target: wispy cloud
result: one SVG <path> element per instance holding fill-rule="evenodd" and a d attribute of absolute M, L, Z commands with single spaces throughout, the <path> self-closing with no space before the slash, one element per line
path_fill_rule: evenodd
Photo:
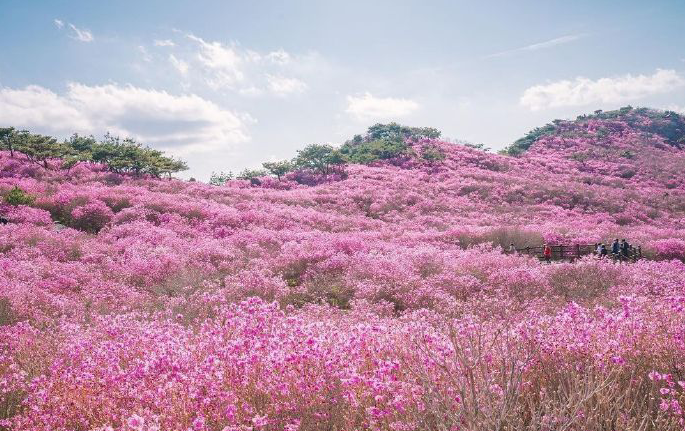
<path fill-rule="evenodd" d="M 164 39 L 166 40 L 154 40 L 153 44 L 155 45 L 153 46 L 167 47 L 171 47 L 175 46 L 175 44 L 172 40 L 168 39 Z"/>
<path fill-rule="evenodd" d="M 390 97 L 384 98 L 374 96 L 368 92 L 362 95 L 354 96 L 347 96 L 347 101 L 348 105 L 345 112 L 358 120 L 363 121 L 390 119 L 396 119 L 400 117 L 405 117 L 419 109 L 419 104 L 413 100 L 401 98 L 394 98 Z"/>
<path fill-rule="evenodd" d="M 483 58 L 490 58 L 510 56 L 518 53 L 535 51 L 573 42 L 587 36 L 587 34 L 582 34 L 568 35 L 532 44 L 517 48 L 495 53 L 486 56 Z"/>
<path fill-rule="evenodd" d="M 72 33 L 68 36 L 73 39 L 78 40 L 82 42 L 92 42 L 94 39 L 93 35 L 90 30 L 78 28 L 71 23 L 67 23 Z M 53 22 L 57 29 L 62 30 L 65 26 L 65 22 L 59 19 L 54 19 Z"/>
<path fill-rule="evenodd" d="M 267 74 L 266 77 L 269 90 L 276 95 L 280 96 L 284 96 L 295 93 L 302 93 L 307 89 L 307 85 L 302 81 L 296 78 L 291 78 Z"/>
<path fill-rule="evenodd" d="M 573 80 L 563 80 L 534 86 L 526 89 L 520 99 L 520 103 L 534 111 L 546 108 L 566 106 L 578 106 L 605 103 L 616 103 L 657 94 L 663 94 L 685 85 L 685 78 L 672 69 L 657 69 L 653 75 L 634 75 L 628 74 L 620 76 L 599 78 L 595 80 L 583 77 L 578 77 Z"/>
<path fill-rule="evenodd" d="M 169 55 L 169 60 L 170 62 L 173 66 L 181 75 L 186 76 L 188 72 L 189 68 L 189 66 L 187 62 L 178 58 L 172 54 Z"/>
<path fill-rule="evenodd" d="M 151 62 L 152 60 L 152 58 L 147 50 L 144 45 L 139 45 L 137 48 L 142 57 L 143 61 L 147 62 Z"/>
<path fill-rule="evenodd" d="M 83 42 L 93 42 L 94 38 L 92 34 L 89 30 L 85 29 L 81 29 L 70 23 L 68 24 L 72 31 L 70 37 L 76 40 Z M 61 29 L 64 25 L 63 21 L 55 20 L 55 25 Z"/>
<path fill-rule="evenodd" d="M 269 95 L 283 97 L 304 93 L 309 87 L 305 80 L 315 73 L 319 73 L 324 63 L 318 56 L 312 53 L 300 55 L 287 52 L 282 49 L 263 52 L 253 50 L 242 46 L 237 41 L 227 42 L 207 40 L 193 34 L 175 30 L 184 35 L 184 39 L 178 39 L 173 42 L 177 47 L 173 55 L 169 56 L 170 64 L 194 85 L 198 83 L 205 85 L 214 90 L 231 91 L 249 97 Z M 154 41 L 155 46 L 171 46 L 165 41 Z"/>

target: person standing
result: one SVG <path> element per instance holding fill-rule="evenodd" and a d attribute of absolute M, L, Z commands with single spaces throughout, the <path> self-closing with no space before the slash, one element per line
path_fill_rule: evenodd
<path fill-rule="evenodd" d="M 549 263 L 551 262 L 552 253 L 552 249 L 551 248 L 548 244 L 544 244 L 543 249 L 543 255 L 546 262 Z"/>
<path fill-rule="evenodd" d="M 630 246 L 628 242 L 624 239 L 623 239 L 621 243 L 621 255 L 622 259 L 627 261 L 630 256 Z"/>
<path fill-rule="evenodd" d="M 516 249 L 514 243 L 511 243 L 508 250 L 510 254 L 514 254 L 516 251 Z"/>
<path fill-rule="evenodd" d="M 606 246 L 607 245 L 602 244 L 601 246 L 600 257 L 602 259 L 608 256 L 608 250 Z"/>
<path fill-rule="evenodd" d="M 612 244 L 612 248 L 611 253 L 613 258 L 615 259 L 619 259 L 620 255 L 619 256 L 620 250 L 620 244 L 618 239 L 616 238 Z"/>

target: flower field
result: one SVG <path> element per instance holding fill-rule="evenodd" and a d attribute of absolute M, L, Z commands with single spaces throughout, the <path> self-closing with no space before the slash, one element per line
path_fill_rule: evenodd
<path fill-rule="evenodd" d="M 5 152 L 0 154 L 0 195 L 7 196 L 16 186 L 32 198 L 20 205 L 1 204 L 9 223 L 0 227 L 0 429 L 29 431 L 152 430 L 236 431 L 243 430 L 679 430 L 685 429 L 685 149 L 685 141 L 664 117 L 638 108 L 616 116 L 602 115 L 555 123 L 516 155 L 498 155 L 430 138 L 411 144 L 418 154 L 427 146 L 443 151 L 445 159 L 434 163 L 413 158 L 346 167 L 345 179 L 318 179 L 313 186 L 297 183 L 294 174 L 257 181 L 233 180 L 220 187 L 194 182 L 113 174 L 96 164 L 79 164 L 68 171 L 48 170 Z M 606 243 L 621 237 L 642 248 L 647 258 L 629 265 L 588 257 L 574 263 L 543 264 L 531 257 L 502 252 L 512 242 L 521 247 L 551 243 Z"/>

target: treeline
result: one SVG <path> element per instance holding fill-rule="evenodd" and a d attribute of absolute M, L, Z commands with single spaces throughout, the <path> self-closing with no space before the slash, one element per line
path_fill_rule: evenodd
<path fill-rule="evenodd" d="M 189 169 L 185 162 L 167 156 L 161 151 L 150 148 L 130 138 L 123 139 L 107 134 L 100 142 L 91 136 L 82 136 L 75 134 L 63 141 L 59 141 L 55 138 L 50 136 L 31 133 L 25 130 L 20 130 L 10 127 L 0 129 L 0 149 L 8 151 L 13 158 L 19 154 L 24 156 L 31 162 L 39 165 L 48 170 L 64 170 L 68 171 L 80 163 L 92 163 L 104 165 L 109 171 L 122 174 L 132 174 L 138 176 L 146 174 L 159 177 Z"/>
<path fill-rule="evenodd" d="M 412 144 L 422 139 L 436 139 L 441 136 L 441 132 L 435 128 L 423 127 L 408 127 L 393 122 L 388 124 L 377 124 L 368 128 L 367 132 L 363 135 L 356 135 L 338 148 L 327 144 L 311 144 L 298 151 L 296 156 L 292 159 L 273 162 L 266 162 L 262 164 L 262 169 L 246 169 L 236 176 L 229 172 L 213 173 L 209 184 L 222 185 L 231 179 L 239 179 L 256 181 L 257 178 L 271 175 L 279 179 L 292 172 L 325 176 L 336 174 L 344 175 L 344 166 L 349 163 L 360 164 L 369 164 L 383 160 L 393 160 L 415 158 L 431 163 L 443 160 L 445 156 L 444 152 L 438 147 L 434 145 L 425 145 L 419 155 L 412 147 Z"/>
<path fill-rule="evenodd" d="M 662 136 L 668 144 L 681 148 L 685 147 L 685 116 L 669 110 L 663 111 L 641 107 L 635 108 L 629 105 L 616 110 L 609 111 L 597 110 L 592 114 L 577 116 L 575 122 L 581 124 L 593 120 L 622 120 L 633 128 Z M 528 150 L 535 142 L 544 137 L 562 133 L 560 125 L 573 123 L 570 121 L 557 119 L 541 127 L 537 127 L 499 153 L 511 156 L 519 156 Z"/>

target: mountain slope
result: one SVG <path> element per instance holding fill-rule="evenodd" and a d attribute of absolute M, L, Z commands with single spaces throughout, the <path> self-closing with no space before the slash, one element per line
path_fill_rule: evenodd
<path fill-rule="evenodd" d="M 558 123 L 554 132 L 538 138 L 518 157 L 492 154 L 429 137 L 410 143 L 410 151 L 395 159 L 352 165 L 311 187 L 296 182 L 297 176 L 229 181 L 225 186 L 116 174 L 82 162 L 68 171 L 48 170 L 7 153 L 0 154 L 0 209 L 10 222 L 0 226 L 0 431 L 193 429 L 197 431 L 358 429 L 386 431 L 422 429 L 639 429 L 647 421 L 659 430 L 682 430 L 682 378 L 685 371 L 685 188 L 682 181 L 683 150 L 663 136 L 631 126 L 620 117 Z M 497 245 L 609 241 L 618 236 L 642 246 L 650 258 L 628 265 L 588 257 L 575 263 L 543 264 L 533 257 L 504 253 Z M 445 158 L 413 157 L 428 148 Z M 639 125 L 656 111 L 632 114 Z"/>

